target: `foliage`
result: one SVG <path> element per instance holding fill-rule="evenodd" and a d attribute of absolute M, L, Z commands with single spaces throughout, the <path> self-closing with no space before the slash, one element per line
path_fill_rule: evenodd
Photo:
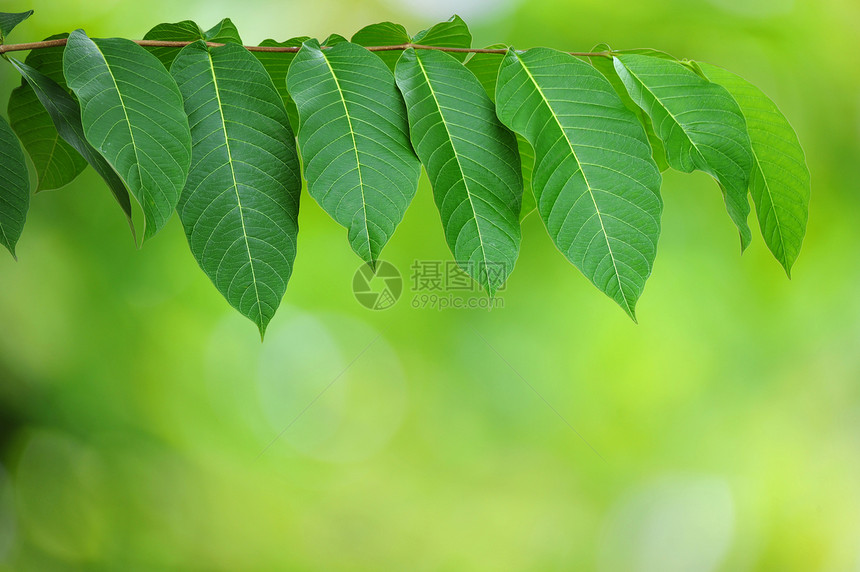
<path fill-rule="evenodd" d="M 374 266 L 414 197 L 422 164 L 430 178 L 446 239 L 456 261 L 492 296 L 512 271 L 519 252 L 521 219 L 535 208 L 558 249 L 597 286 L 632 317 L 656 258 L 662 208 L 661 171 L 671 167 L 682 172 L 703 171 L 715 178 L 744 249 L 750 242 L 748 194 L 752 195 L 764 241 L 789 274 L 805 234 L 810 187 L 809 174 L 797 136 L 774 103 L 750 83 L 716 66 L 677 59 L 656 50 L 613 51 L 603 45 L 588 53 L 573 54 L 547 48 L 520 50 L 503 46 L 473 50 L 468 26 L 457 16 L 412 36 L 400 25 L 386 22 L 365 27 L 348 40 L 334 34 L 322 42 L 304 37 L 243 48 L 237 29 L 228 18 L 206 32 L 190 21 L 155 26 L 142 41 L 90 38 L 81 30 L 53 37 L 21 62 L 8 55 L 19 48 L 6 43 L 0 51 L 24 77 L 9 103 L 10 124 L 0 123 L 0 240 L 13 253 L 26 218 L 30 192 L 23 146 L 35 167 L 38 190 L 63 187 L 89 164 L 102 176 L 131 223 L 133 196 L 144 217 L 143 242 L 155 236 L 177 209 L 195 259 L 232 306 L 256 323 L 262 335 L 286 289 L 296 251 L 301 163 L 310 194 L 347 232 L 352 250 Z M 0 14 L 1 41 L 30 13 Z"/>

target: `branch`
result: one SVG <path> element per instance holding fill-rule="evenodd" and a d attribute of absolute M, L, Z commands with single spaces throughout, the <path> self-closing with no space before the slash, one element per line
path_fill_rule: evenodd
<path fill-rule="evenodd" d="M 365 47 L 370 51 L 389 51 L 404 50 L 410 48 L 462 53 L 505 54 L 509 50 L 505 49 L 441 47 L 407 43 L 398 45 L 384 46 L 375 46 Z M 33 50 L 66 45 L 67 39 L 57 39 L 38 42 L 0 45 L 0 55 L 9 52 Z M 133 40 L 138 45 L 149 47 L 176 47 L 180 48 L 195 42 L 179 41 Z M 297 52 L 302 48 L 291 46 L 287 47 L 275 46 L 243 46 L 248 50 L 254 52 Z M 571 55 L 582 57 L 610 57 L 610 52 L 605 51 L 601 52 L 566 52 Z M 219 47 L 225 45 L 220 43 L 206 42 L 209 47 Z"/>

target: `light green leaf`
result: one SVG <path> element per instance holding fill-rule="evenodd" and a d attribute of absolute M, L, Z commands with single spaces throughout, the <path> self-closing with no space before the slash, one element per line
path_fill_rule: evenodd
<path fill-rule="evenodd" d="M 144 240 L 154 236 L 168 221 L 177 203 L 189 169 L 191 140 L 188 122 L 176 83 L 156 57 L 131 41 L 117 38 L 92 40 L 78 30 L 70 34 L 64 55 L 65 78 L 80 102 L 83 126 L 87 139 L 108 161 L 140 204 L 145 216 Z"/>
<path fill-rule="evenodd" d="M 595 68 L 603 74 L 613 87 L 627 108 L 634 112 L 645 130 L 650 145 L 652 149 L 652 155 L 661 172 L 666 171 L 669 167 L 666 157 L 666 152 L 662 141 L 655 131 L 651 119 L 646 112 L 635 103 L 628 93 L 624 84 L 615 69 L 613 57 L 594 57 L 589 60 Z M 599 44 L 592 49 L 593 52 L 612 51 L 607 44 Z"/>
<path fill-rule="evenodd" d="M 10 58 L 10 61 L 23 76 L 51 119 L 58 134 L 87 161 L 104 180 L 125 214 L 127 220 L 134 235 L 130 198 L 127 190 L 123 182 L 110 165 L 102 156 L 86 139 L 81 120 L 81 113 L 79 104 L 67 91 L 52 79 L 29 65 Z"/>
<path fill-rule="evenodd" d="M 19 142 L 6 120 L 0 116 L 0 242 L 16 259 L 15 248 L 22 233 L 29 207 L 30 195 L 29 175 L 23 151 Z"/>
<path fill-rule="evenodd" d="M 495 102 L 496 86 L 499 68 L 504 58 L 504 54 L 486 53 L 475 53 L 466 61 L 465 65 L 477 78 L 493 102 Z M 536 208 L 536 204 L 532 187 L 532 177 L 535 157 L 533 149 L 526 139 L 517 134 L 516 136 L 520 159 L 523 184 L 523 191 L 521 208 L 519 218 L 521 222 Z M 487 46 L 487 49 L 508 49 L 507 45 L 501 44 Z"/>
<path fill-rule="evenodd" d="M 21 85 L 12 91 L 9 101 L 8 114 L 11 126 L 30 157 L 36 171 L 37 179 L 36 192 L 61 188 L 75 179 L 85 168 L 87 163 L 79 153 L 61 138 L 50 116 L 27 81 L 23 78 Z M 65 86 L 65 79 L 62 73 L 62 60 L 63 46 L 32 50 L 24 61 L 30 66 L 41 71 L 61 86 Z M 67 37 L 67 33 L 59 36 L 51 36 L 48 40 Z"/>
<path fill-rule="evenodd" d="M 192 162 L 187 182 L 177 209 L 195 259 L 231 305 L 257 324 L 262 335 L 280 303 L 290 277 L 296 252 L 297 224 L 301 186 L 300 169 L 293 135 L 281 99 L 262 64 L 241 46 L 232 44 L 209 49 L 202 41 L 184 48 L 174 61 L 171 71 L 182 93 L 192 129 Z"/>
<path fill-rule="evenodd" d="M 522 187 L 516 138 L 497 119 L 494 106 L 479 82 L 458 60 L 443 52 L 407 49 L 397 63 L 396 80 L 407 104 L 412 142 L 431 180 L 436 204 L 440 212 L 447 242 L 458 264 L 492 296 L 504 283 L 514 266 L 518 255 L 521 236 L 518 217 L 520 209 Z"/>
<path fill-rule="evenodd" d="M 626 108 L 605 78 L 585 62 L 556 50 L 537 48 L 519 54 L 509 50 L 500 69 L 496 95 L 497 113 L 502 122 L 528 140 L 536 154 L 533 184 L 538 210 L 556 246 L 602 291 L 611 297 L 635 320 L 635 305 L 651 272 L 659 236 L 662 202 L 659 192 L 661 176 L 653 160 L 644 130 L 632 112 Z"/>
<path fill-rule="evenodd" d="M 19 13 L 10 13 L 0 12 L 0 43 L 2 43 L 15 27 L 30 17 L 34 13 L 33 9 L 28 11 Z"/>
<path fill-rule="evenodd" d="M 746 121 L 754 160 L 749 189 L 755 205 L 761 231 L 768 247 L 790 276 L 791 268 L 799 253 L 806 230 L 810 192 L 810 177 L 803 150 L 792 127 L 776 105 L 759 89 L 740 77 L 721 68 L 700 62 L 699 67 L 710 80 L 725 87 L 738 103 Z"/>
<path fill-rule="evenodd" d="M 449 20 L 439 23 L 428 29 L 421 31 L 413 37 L 412 43 L 420 45 L 444 47 L 467 48 L 471 47 L 472 36 L 465 22 L 458 16 L 454 14 Z M 464 52 L 451 52 L 451 55 L 460 61 L 464 61 L 469 54 Z"/>
<path fill-rule="evenodd" d="M 747 219 L 749 213 L 748 188 L 753 159 L 744 118 L 737 104 L 725 88 L 707 81 L 680 63 L 666 59 L 634 54 L 615 56 L 615 68 L 632 98 L 651 118 L 656 132 L 664 142 L 669 166 L 682 172 L 703 171 L 714 177 L 722 188 L 727 211 L 740 232 L 742 249 L 746 248 L 752 238 Z"/>
<path fill-rule="evenodd" d="M 417 189 L 420 165 L 410 145 L 406 109 L 391 72 L 380 59 L 362 47 L 348 42 L 323 50 L 315 40 L 306 41 L 291 65 L 287 78 L 288 89 L 297 104 L 300 121 L 298 139 L 310 195 L 338 222 L 349 229 L 349 242 L 357 254 L 373 265 L 402 218 Z"/>
<path fill-rule="evenodd" d="M 406 29 L 402 25 L 389 22 L 383 22 L 366 26 L 353 35 L 351 41 L 356 44 L 367 47 L 370 46 L 393 46 L 411 43 L 411 38 Z M 402 50 L 382 51 L 374 52 L 393 72 L 398 59 L 402 53 Z"/>
<path fill-rule="evenodd" d="M 144 36 L 144 40 L 171 41 L 182 41 L 193 42 L 199 40 L 216 43 L 233 43 L 241 45 L 242 41 L 237 29 L 230 19 L 226 18 L 205 33 L 195 22 L 189 20 L 173 23 L 163 23 L 156 26 Z M 164 47 L 147 47 L 146 49 L 158 58 L 169 71 L 172 63 L 182 48 Z"/>
<path fill-rule="evenodd" d="M 289 67 L 298 52 L 256 52 L 252 54 L 262 63 L 269 75 L 283 102 L 289 117 L 291 127 L 294 133 L 298 131 L 298 114 L 295 103 L 287 90 L 286 78 Z M 310 38 L 305 36 L 290 39 L 283 42 L 278 42 L 272 39 L 266 39 L 259 45 L 266 47 L 301 47 L 302 43 Z"/>

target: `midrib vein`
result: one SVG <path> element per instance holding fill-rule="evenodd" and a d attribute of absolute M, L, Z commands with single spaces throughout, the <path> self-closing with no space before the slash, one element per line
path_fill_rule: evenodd
<path fill-rule="evenodd" d="M 624 291 L 616 261 L 603 220 L 603 216 L 599 208 L 590 183 L 574 148 L 548 99 L 522 59 L 517 58 L 526 73 L 534 85 L 551 114 L 561 132 L 562 136 L 568 144 L 572 155 L 576 161 L 585 183 L 595 209 L 613 266 L 614 272 L 621 296 L 629 313 L 633 314 Z"/>

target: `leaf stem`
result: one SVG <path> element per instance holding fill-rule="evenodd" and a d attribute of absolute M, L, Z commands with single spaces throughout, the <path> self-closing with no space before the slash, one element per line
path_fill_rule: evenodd
<path fill-rule="evenodd" d="M 404 50 L 409 48 L 433 50 L 447 52 L 493 54 L 506 54 L 508 49 L 478 48 L 462 48 L 429 46 L 418 44 L 407 43 L 398 45 L 384 46 L 375 46 L 365 47 L 370 51 L 391 51 Z M 37 42 L 0 45 L 0 55 L 9 52 L 35 50 L 66 45 L 67 39 L 56 39 Z M 147 47 L 183 47 L 194 42 L 182 41 L 133 40 L 136 44 Z M 298 52 L 301 48 L 297 46 L 243 46 L 248 50 L 254 52 Z M 567 52 L 571 55 L 582 57 L 610 57 L 610 51 L 600 52 Z M 206 42 L 209 47 L 219 47 L 225 45 L 220 43 Z"/>

